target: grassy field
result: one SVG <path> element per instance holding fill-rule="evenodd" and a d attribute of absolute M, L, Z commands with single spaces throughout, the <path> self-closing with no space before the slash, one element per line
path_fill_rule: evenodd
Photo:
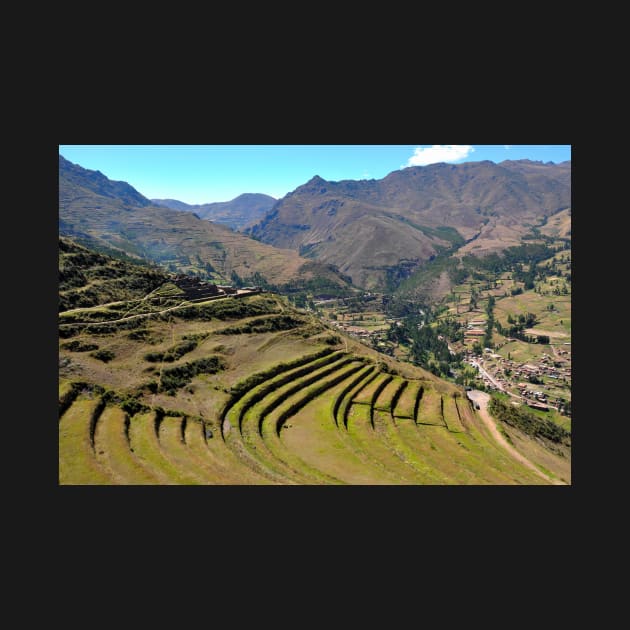
<path fill-rule="evenodd" d="M 414 419 L 417 400 L 421 386 L 421 382 L 412 380 L 404 390 L 393 412 L 395 416 Z"/>
<path fill-rule="evenodd" d="M 538 316 L 539 322 L 532 331 L 534 334 L 539 330 L 538 334 L 549 334 L 559 339 L 569 340 L 571 331 L 571 296 L 543 296 L 531 291 L 519 295 L 502 299 L 497 301 L 494 309 L 495 317 L 504 326 L 509 327 L 507 319 L 509 314 L 513 317 L 530 312 L 534 313 Z M 550 305 L 554 307 L 553 311 L 548 310 Z"/>
<path fill-rule="evenodd" d="M 532 344 L 516 340 L 516 341 L 507 342 L 495 352 L 505 358 L 511 357 L 512 360 L 519 363 L 529 363 L 541 357 L 543 353 L 549 354 L 553 353 L 548 345 L 544 344 Z"/>
<path fill-rule="evenodd" d="M 116 483 L 114 479 L 97 461 L 90 437 L 91 426 L 94 415 L 98 412 L 99 402 L 98 398 L 88 397 L 90 398 L 79 397 L 63 415 L 59 424 L 59 484 L 71 483 L 75 485 L 95 485 Z"/>

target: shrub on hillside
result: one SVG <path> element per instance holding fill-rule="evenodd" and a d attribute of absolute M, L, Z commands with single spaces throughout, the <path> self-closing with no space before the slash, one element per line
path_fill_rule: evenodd
<path fill-rule="evenodd" d="M 223 358 L 216 356 L 204 358 L 171 368 L 163 370 L 161 380 L 161 391 L 165 391 L 168 393 L 175 393 L 176 390 L 186 385 L 198 374 L 213 374 L 226 368 L 227 364 Z"/>
<path fill-rule="evenodd" d="M 187 340 L 162 352 L 151 352 L 144 355 L 144 360 L 151 362 L 173 362 L 181 357 L 185 354 L 192 351 L 197 347 L 198 343 L 196 340 Z"/>
<path fill-rule="evenodd" d="M 86 343 L 79 340 L 75 340 L 61 344 L 61 348 L 73 352 L 83 352 L 95 350 L 98 350 L 99 346 L 93 343 Z"/>
<path fill-rule="evenodd" d="M 331 335 L 323 339 L 324 343 L 325 343 L 329 345 L 336 345 L 340 343 L 341 343 L 341 338 L 337 335 Z"/>
<path fill-rule="evenodd" d="M 295 318 L 290 315 L 282 315 L 280 316 L 263 318 L 259 318 L 239 326 L 231 326 L 217 332 L 220 334 L 230 335 L 231 334 L 245 334 L 271 332 L 290 330 L 298 327 L 304 324 L 303 320 Z"/>
<path fill-rule="evenodd" d="M 70 289 L 84 286 L 87 284 L 87 280 L 84 274 L 80 270 L 73 267 L 64 267 L 59 268 L 59 290 L 64 291 Z"/>
<path fill-rule="evenodd" d="M 88 289 L 79 291 L 77 290 L 71 290 L 59 295 L 59 310 L 60 312 L 76 308 L 86 308 L 98 305 L 99 303 L 99 297 L 95 290 L 89 287 Z"/>
<path fill-rule="evenodd" d="M 133 397 L 129 397 L 122 401 L 120 405 L 123 410 L 124 411 L 131 416 L 135 415 L 141 412 L 147 412 L 151 409 L 146 405 L 145 405 Z"/>
<path fill-rule="evenodd" d="M 199 342 L 204 340 L 208 337 L 210 333 L 193 333 L 191 334 L 185 335 L 181 338 L 184 340 L 189 340 Z"/>
<path fill-rule="evenodd" d="M 380 361 L 378 364 L 378 369 L 382 372 L 389 374 L 395 375 L 399 374 L 397 370 L 391 367 L 386 363 L 384 361 Z"/>
<path fill-rule="evenodd" d="M 113 359 L 115 355 L 112 351 L 108 350 L 99 350 L 89 355 L 105 363 L 107 363 Z"/>
<path fill-rule="evenodd" d="M 140 329 L 127 334 L 127 338 L 131 340 L 142 341 L 146 341 L 151 338 L 152 332 L 147 329 Z"/>

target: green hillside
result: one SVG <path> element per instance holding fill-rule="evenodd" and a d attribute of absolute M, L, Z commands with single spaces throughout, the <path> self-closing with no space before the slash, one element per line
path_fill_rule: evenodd
<path fill-rule="evenodd" d="M 246 294 L 192 303 L 186 301 L 159 271 L 145 267 L 119 266 L 117 261 L 62 240 L 59 268 L 64 297 L 59 318 L 59 483 L 63 485 L 178 484 L 537 484 L 571 480 L 559 454 L 545 453 L 545 471 L 523 465 L 498 444 L 462 389 L 420 368 L 393 360 L 325 325 L 309 312 L 293 308 L 285 298 L 275 293 Z M 69 291 L 92 288 L 91 305 L 69 309 Z M 533 439 L 512 426 L 513 437 L 529 445 Z"/>
<path fill-rule="evenodd" d="M 59 238 L 59 310 L 64 311 L 79 307 L 90 307 L 118 300 L 131 300 L 142 297 L 168 282 L 167 274 L 159 268 L 128 263 L 90 250 L 66 238 Z"/>

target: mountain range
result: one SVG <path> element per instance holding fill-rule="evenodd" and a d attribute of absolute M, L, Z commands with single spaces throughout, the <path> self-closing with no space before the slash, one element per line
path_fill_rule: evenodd
<path fill-rule="evenodd" d="M 571 161 L 556 164 L 525 160 L 505 161 L 498 164 L 488 161 L 410 167 L 393 172 L 379 180 L 356 180 L 329 181 L 317 176 L 277 201 L 267 195 L 248 193 L 226 202 L 193 206 L 173 199 L 149 200 L 125 182 L 114 182 L 98 171 L 90 171 L 59 157 L 59 206 L 60 234 L 74 237 L 93 247 L 107 248 L 160 263 L 171 269 L 226 282 L 236 277 L 254 282 L 263 280 L 278 286 L 318 279 L 330 286 L 344 287 L 349 279 L 357 287 L 380 290 L 391 289 L 423 268 L 425 263 L 439 256 L 483 255 L 517 245 L 536 231 L 568 238 L 571 233 Z M 221 222 L 244 231 L 240 234 Z"/>
<path fill-rule="evenodd" d="M 229 201 L 193 205 L 172 199 L 151 199 L 154 204 L 167 207 L 174 210 L 192 212 L 200 218 L 225 225 L 235 230 L 240 230 L 259 221 L 273 206 L 277 200 L 269 195 L 257 193 L 244 193 Z"/>
<path fill-rule="evenodd" d="M 84 245 L 107 252 L 122 252 L 129 256 L 159 263 L 173 271 L 195 274 L 215 281 L 231 283 L 236 277 L 258 283 L 262 280 L 280 286 L 290 283 L 295 286 L 318 277 L 322 286 L 343 287 L 348 285 L 331 266 L 303 258 L 297 252 L 264 244 L 234 231 L 225 226 L 198 218 L 193 213 L 174 210 L 156 205 L 125 182 L 112 181 L 98 171 L 89 170 L 70 162 L 59 155 L 59 235 L 73 238 Z"/>
<path fill-rule="evenodd" d="M 425 261 L 448 249 L 460 254 L 483 254 L 519 244 L 523 236 L 555 214 L 571 206 L 571 161 L 558 164 L 518 160 L 496 164 L 490 161 L 472 162 L 455 165 L 442 163 L 405 168 L 394 172 L 379 180 L 356 180 L 327 181 L 317 176 L 279 200 L 262 220 L 244 231 L 260 241 L 279 247 L 294 249 L 304 256 L 335 265 L 357 285 L 366 288 L 382 288 L 388 275 L 408 275 Z"/>

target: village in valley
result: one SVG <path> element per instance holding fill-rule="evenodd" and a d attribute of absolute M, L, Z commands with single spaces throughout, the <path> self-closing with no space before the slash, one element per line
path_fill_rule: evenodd
<path fill-rule="evenodd" d="M 482 356 L 476 356 L 470 349 L 464 352 L 464 362 L 470 365 L 478 371 L 480 380 L 484 383 L 486 389 L 500 391 L 510 394 L 514 399 L 520 399 L 531 408 L 543 411 L 554 409 L 563 414 L 571 416 L 570 396 L 571 378 L 571 363 L 570 342 L 563 342 L 562 346 L 551 345 L 553 356 L 543 352 L 538 360 L 528 363 L 520 363 L 506 358 L 489 348 L 484 348 Z"/>
<path fill-rule="evenodd" d="M 454 287 L 428 325 L 439 331 L 440 322 L 450 321 L 450 330 L 458 331 L 453 337 L 440 334 L 436 337 L 447 344 L 450 356 L 460 358 L 460 363 L 443 376 L 469 388 L 506 393 L 514 405 L 524 404 L 538 412 L 556 412 L 568 419 L 571 415 L 571 338 L 570 251 L 564 250 L 555 256 L 532 290 L 523 291 L 524 282 L 518 281 L 509 273 L 496 274 L 490 281 L 470 282 Z M 329 325 L 381 352 L 400 360 L 414 362 L 411 339 L 406 340 L 391 332 L 405 325 L 405 316 L 393 316 L 385 294 L 365 292 L 359 296 L 349 299 L 328 297 L 310 302 L 310 310 L 316 313 Z M 425 325 L 424 311 L 417 308 L 414 322 L 419 329 Z M 518 331 L 511 337 L 510 330 L 521 321 Z M 487 303 L 491 298 L 490 323 Z"/>

